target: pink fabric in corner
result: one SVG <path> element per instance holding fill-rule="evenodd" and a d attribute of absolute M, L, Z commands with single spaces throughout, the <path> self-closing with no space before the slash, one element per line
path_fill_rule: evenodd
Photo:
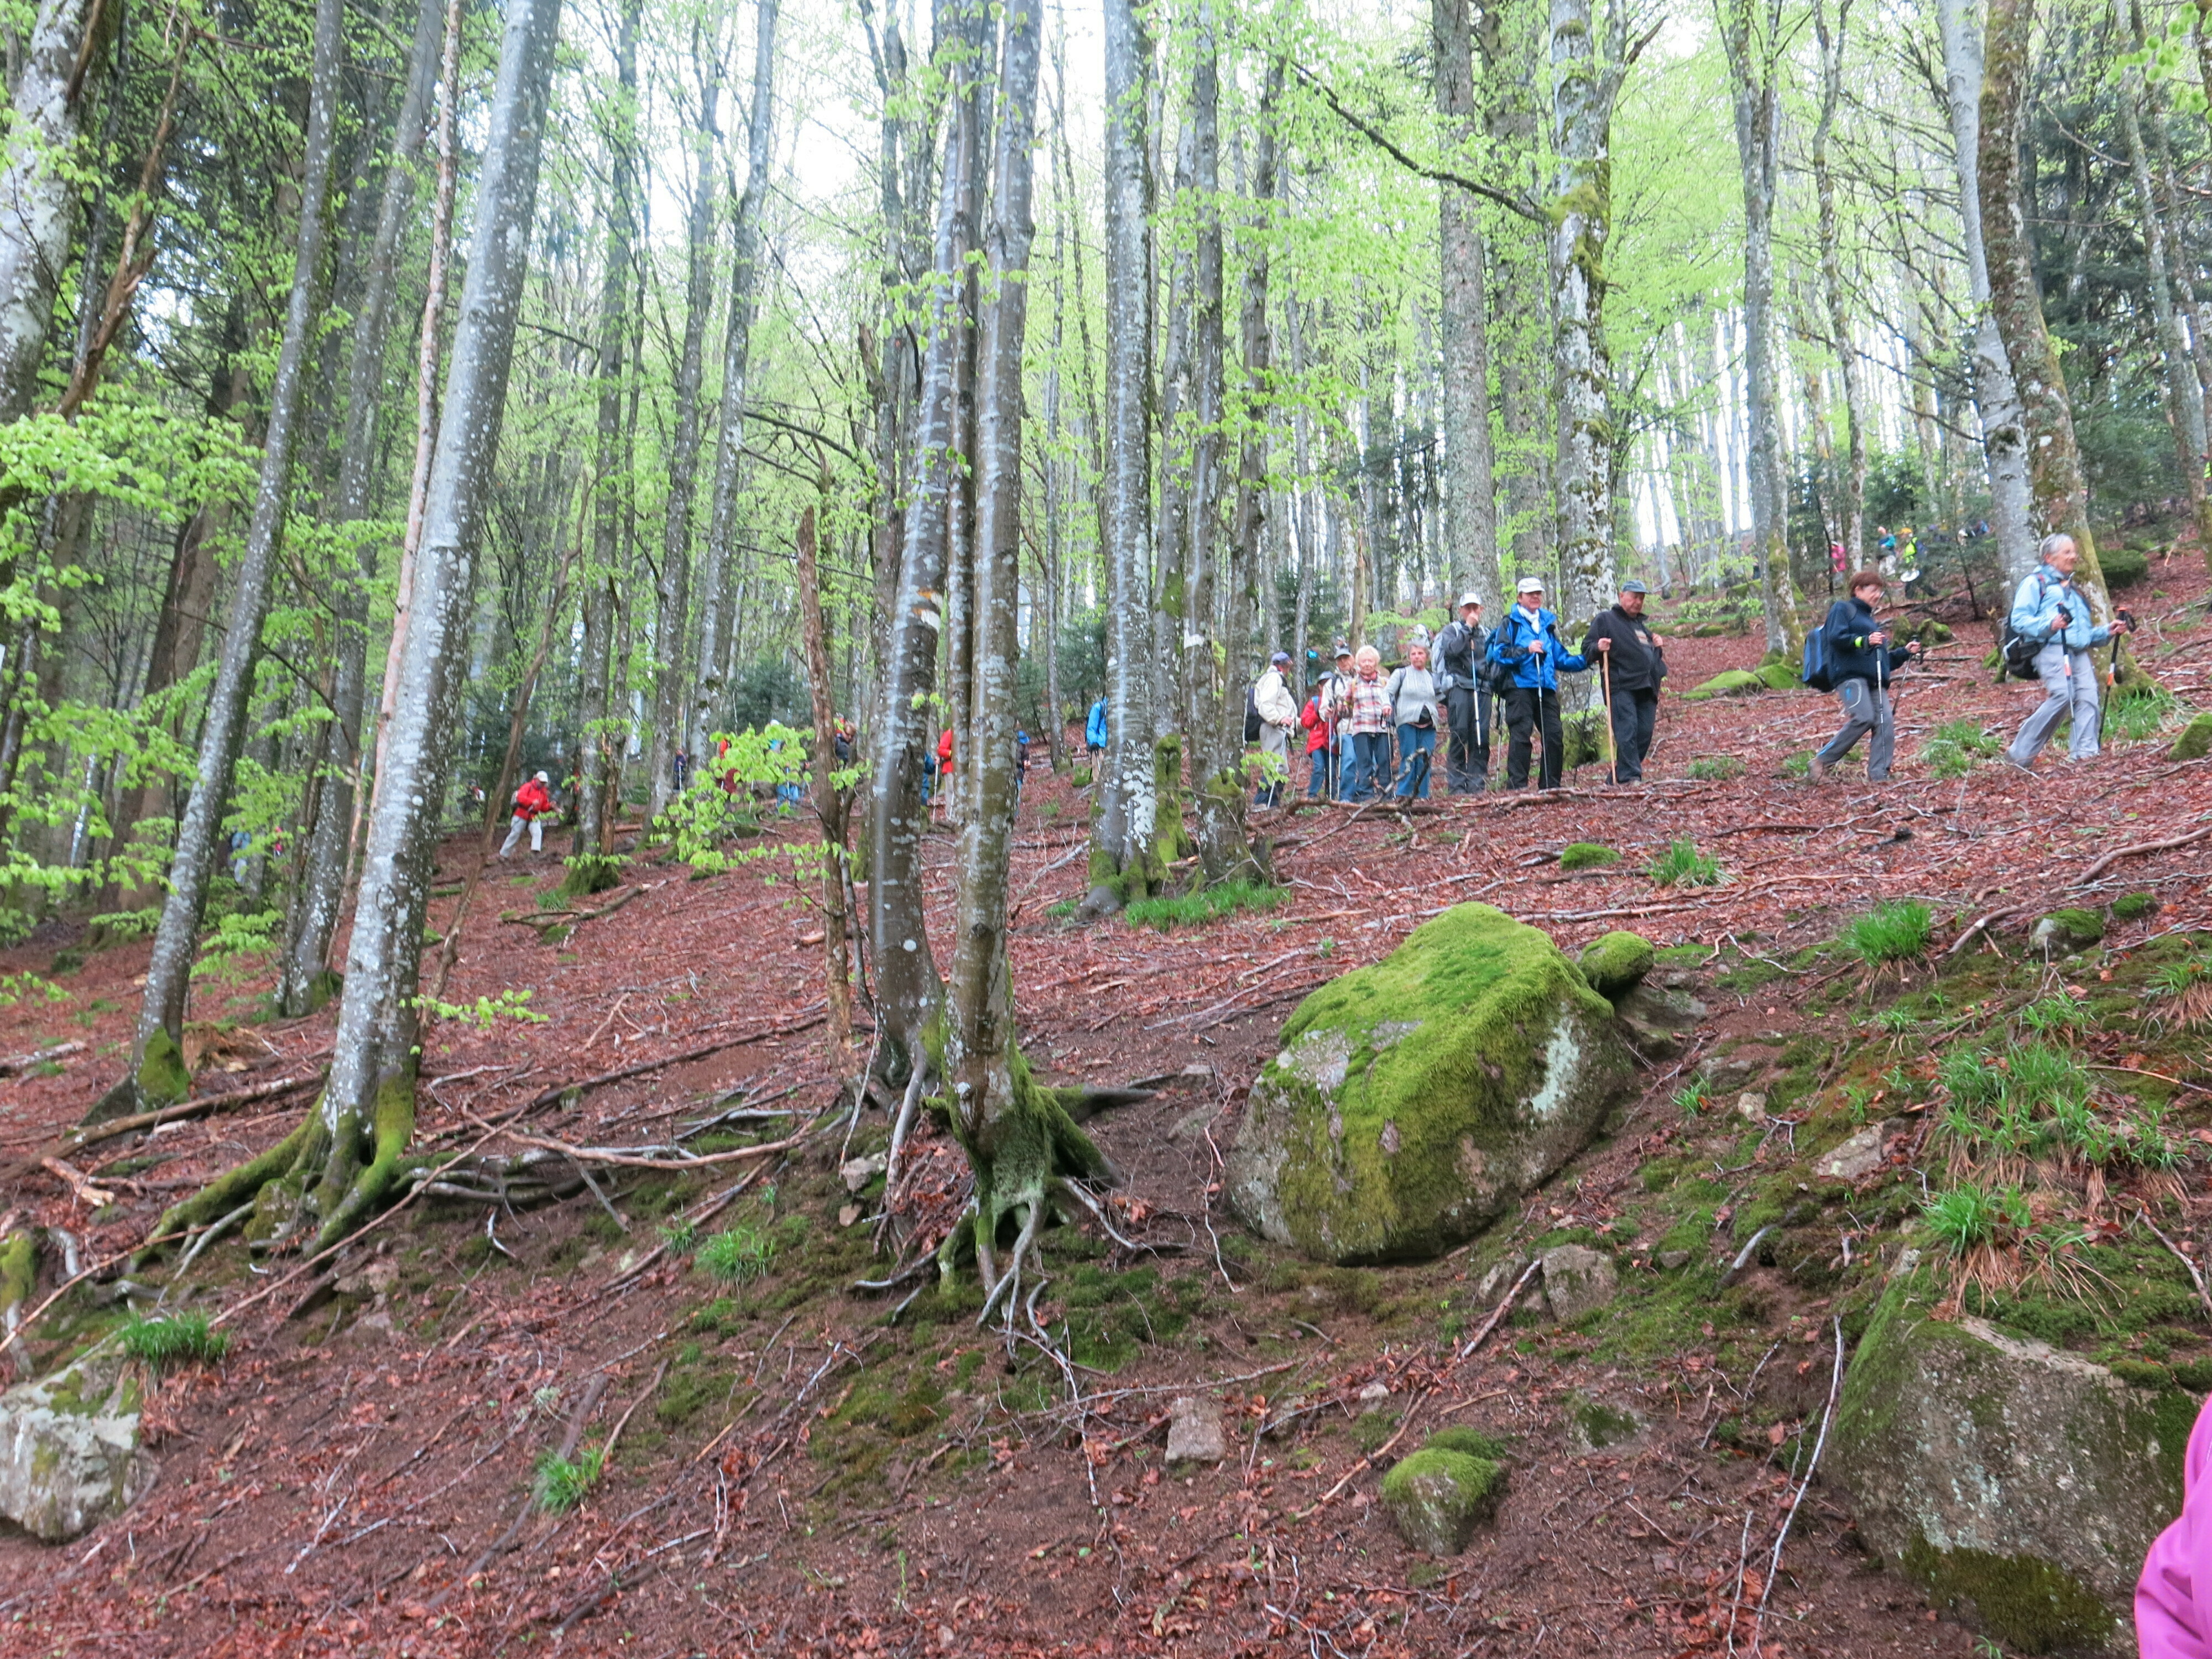
<path fill-rule="evenodd" d="M 2192 1430 L 2185 1455 L 2184 1508 L 2180 1516 L 2160 1535 L 2148 1553 L 2135 1599 L 2141 1659 L 2212 1659 L 2212 1399 L 2209 1399 Z"/>

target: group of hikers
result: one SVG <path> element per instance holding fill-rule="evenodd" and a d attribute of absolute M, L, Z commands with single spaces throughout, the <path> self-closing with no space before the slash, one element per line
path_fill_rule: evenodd
<path fill-rule="evenodd" d="M 1626 786 L 1642 781 L 1667 665 L 1663 641 L 1645 620 L 1646 586 L 1632 580 L 1585 630 L 1579 651 L 1569 651 L 1538 578 L 1520 580 L 1515 603 L 1495 629 L 1485 629 L 1480 595 L 1462 594 L 1454 617 L 1432 639 L 1418 629 L 1407 640 L 1406 664 L 1384 673 L 1379 650 L 1337 643 L 1334 665 L 1301 701 L 1291 688 L 1291 657 L 1279 651 L 1250 691 L 1247 736 L 1282 763 L 1259 787 L 1258 805 L 1279 805 L 1294 746 L 1303 738 L 1309 798 L 1357 804 L 1390 792 L 1399 799 L 1426 799 L 1438 745 L 1443 743 L 1445 780 L 1453 793 L 1480 793 L 1488 787 L 1494 718 L 1502 714 L 1508 737 L 1503 787 L 1526 788 L 1534 763 L 1539 788 L 1559 787 L 1565 750 L 1559 698 L 1559 675 L 1596 672 L 1611 738 L 1610 781 Z M 2131 629 L 2124 611 L 2104 623 L 2072 580 L 2081 556 L 2071 538 L 2057 533 L 2040 544 L 2037 568 L 2017 586 L 2005 626 L 2014 672 L 2037 678 L 2046 694 L 2004 752 L 2013 766 L 2027 770 L 2063 722 L 2069 720 L 2069 756 L 2079 760 L 2099 753 L 2101 714 L 2095 652 Z M 1815 684 L 1835 694 L 1844 718 L 1833 737 L 1809 759 L 1809 775 L 1817 784 L 1864 738 L 1869 781 L 1886 781 L 1894 757 L 1893 682 L 1920 655 L 1917 643 L 1900 643 L 1879 616 L 1892 579 L 1872 567 L 1856 571 L 1808 644 L 1808 659 L 1822 665 Z M 1092 709 L 1087 737 L 1095 749 L 1106 744 L 1104 700 Z"/>

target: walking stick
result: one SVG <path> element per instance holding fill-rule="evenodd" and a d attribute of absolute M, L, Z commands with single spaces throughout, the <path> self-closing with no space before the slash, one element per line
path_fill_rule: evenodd
<path fill-rule="evenodd" d="M 1612 721 L 1609 678 L 1609 652 L 1601 652 L 1601 693 L 1604 708 L 1604 725 L 1606 751 L 1608 758 L 1609 782 L 1618 787 L 1618 760 L 1617 745 Z"/>

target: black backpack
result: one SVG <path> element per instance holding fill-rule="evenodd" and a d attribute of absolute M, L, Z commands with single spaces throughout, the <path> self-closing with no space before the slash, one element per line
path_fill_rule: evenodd
<path fill-rule="evenodd" d="M 2016 631 L 2008 612 L 2000 632 L 1999 647 L 2002 655 L 2003 673 L 2025 681 L 2037 679 L 2036 659 L 2047 641 L 2032 640 Z M 2047 592 L 2050 585 L 2038 571 L 2039 599 Z"/>
<path fill-rule="evenodd" d="M 1256 683 L 1248 685 L 1246 697 L 1243 740 L 1248 743 L 1258 742 L 1261 735 L 1263 722 L 1256 701 Z"/>

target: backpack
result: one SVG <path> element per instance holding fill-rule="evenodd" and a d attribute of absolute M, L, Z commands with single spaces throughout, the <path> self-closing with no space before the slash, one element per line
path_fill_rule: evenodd
<path fill-rule="evenodd" d="M 1248 743 L 1258 742 L 1261 735 L 1263 722 L 1256 701 L 1256 683 L 1248 685 L 1245 708 L 1243 740 Z"/>
<path fill-rule="evenodd" d="M 2001 680 L 2005 674 L 2023 680 L 2035 680 L 2038 677 L 2035 666 L 2037 658 L 2046 641 L 2032 640 L 2016 631 L 2008 611 L 2000 631 L 1999 647 L 2002 656 Z M 2047 593 L 2050 585 L 2039 569 L 2035 574 L 2038 583 L 2039 604 Z"/>
<path fill-rule="evenodd" d="M 1833 666 L 1826 626 L 1825 623 L 1808 631 L 1803 642 L 1800 678 L 1805 685 L 1818 691 L 1826 692 L 1837 689 L 1832 677 Z"/>

